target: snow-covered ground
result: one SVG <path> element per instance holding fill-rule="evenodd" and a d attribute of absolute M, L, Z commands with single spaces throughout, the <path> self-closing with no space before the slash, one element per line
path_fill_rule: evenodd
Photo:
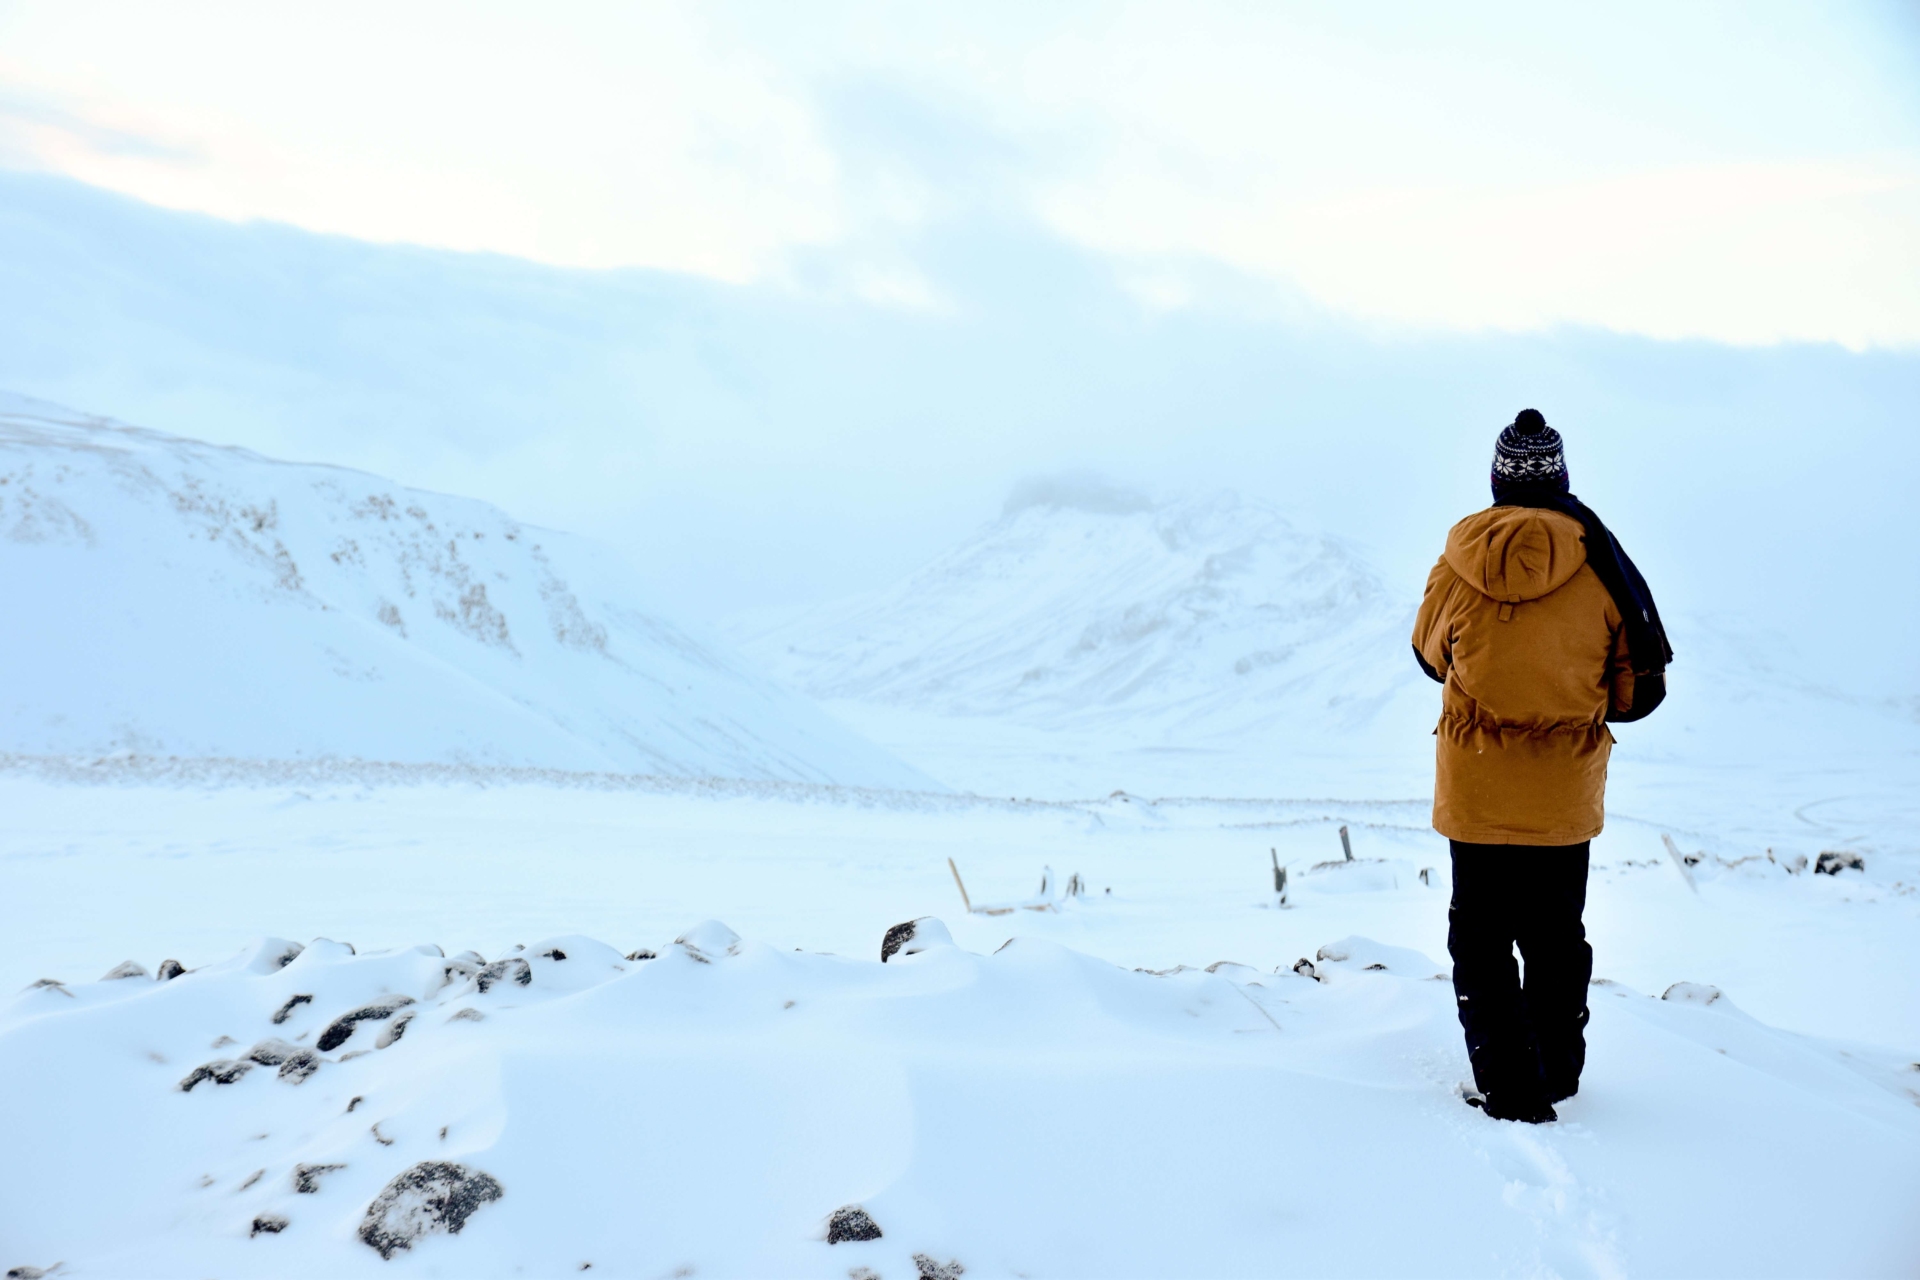
<path fill-rule="evenodd" d="M 15 400 L 0 404 L 10 683 L 1 698 L 0 1051 L 0 1264 L 76 1276 L 529 1275 L 943 1277 L 1325 1274 L 1718 1275 L 1911 1274 L 1920 1242 L 1920 727 L 1910 706 L 1840 696 L 1770 639 L 1678 617 L 1672 699 L 1650 723 L 1622 727 L 1587 914 L 1597 959 L 1590 1071 L 1556 1127 L 1491 1122 L 1459 1100 L 1467 1068 L 1444 972 L 1448 865 L 1426 803 L 1437 693 L 1406 656 L 1406 600 L 1346 546 L 1233 494 L 1161 504 L 1096 489 L 1029 490 L 977 536 L 897 586 L 851 602 L 738 623 L 747 658 L 665 623 L 603 551 L 484 506 L 325 467 L 291 466 Z M 892 927 L 933 916 L 901 953 L 879 963 Z M 755 656 L 831 712 L 751 668 Z M 864 1221 L 879 1237 L 828 1243 Z M 1823 852 L 1861 863 L 1818 874 Z"/>
<path fill-rule="evenodd" d="M 1903 1274 L 1920 1254 L 1920 866 L 1893 856 L 1835 876 L 1701 860 L 1691 888 L 1652 828 L 1620 822 L 1598 842 L 1589 921 L 1598 959 L 1590 1074 L 1558 1126 L 1534 1131 L 1484 1120 L 1453 1092 L 1467 1072 L 1444 972 L 1445 856 L 1419 804 L 1109 800 L 1062 806 L 744 784 L 581 787 L 299 781 L 222 787 L 57 782 L 15 774 L 2 782 L 5 982 L 23 990 L 0 1014 L 0 1079 L 15 1158 L 0 1165 L 0 1233 L 10 1265 L 64 1262 L 71 1275 L 339 1275 L 395 1267 L 442 1275 L 823 1275 L 917 1276 L 916 1253 L 971 1275 L 1495 1274 L 1624 1275 Z M 382 1188 L 422 1162 L 453 1162 L 499 1183 L 457 1234 L 431 1235 L 386 1263 L 357 1233 Z M 296 1085 L 271 1062 L 180 1092 L 189 1073 L 276 1039 L 317 1052 L 318 1070 Z M 878 964 L 889 926 L 931 914 L 958 944 Z M 529 983 L 447 980 L 447 960 L 470 948 L 487 962 L 525 958 Z M 1030 902 L 1048 866 L 1052 910 L 966 915 L 946 859 L 954 859 L 976 908 Z M 335 1018 L 396 995 L 414 1001 L 319 1051 Z M 883 1237 L 828 1246 L 828 1214 L 863 1205 Z M 151 972 L 171 957 L 194 970 L 174 980 L 96 979 L 127 958 Z M 280 969 L 249 932 L 320 942 Z M 1289 904 L 1273 905 L 1272 857 L 1290 869 Z M 296 1191 L 297 1166 L 331 1164 L 313 1193 Z M 706 925 L 717 903 L 742 946 Z M 1357 861 L 1341 859 L 1337 825 L 1349 826 Z"/>

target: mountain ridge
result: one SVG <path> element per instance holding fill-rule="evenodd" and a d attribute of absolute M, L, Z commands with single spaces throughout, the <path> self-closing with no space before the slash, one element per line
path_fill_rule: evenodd
<path fill-rule="evenodd" d="M 724 776 L 863 785 L 938 786 L 725 652 L 647 608 L 631 570 L 608 550 L 558 531 L 523 524 L 484 502 L 408 488 L 352 468 L 293 462 L 114 422 L 21 396 L 0 399 L 0 542 L 20 609 L 4 643 L 14 667 L 43 677 L 0 701 L 5 746 L 23 754 L 132 752 L 242 758 L 344 758 L 623 770 L 675 776 Z"/>

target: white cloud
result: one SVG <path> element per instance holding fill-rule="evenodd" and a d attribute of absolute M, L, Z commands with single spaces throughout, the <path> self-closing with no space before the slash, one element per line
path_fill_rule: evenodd
<path fill-rule="evenodd" d="M 844 255 L 826 275 L 881 306 L 941 306 L 938 281 L 909 259 L 917 229 L 974 215 L 1033 219 L 1117 259 L 1120 276 L 1151 307 L 1181 306 L 1193 293 L 1167 262 L 1211 261 L 1290 285 L 1332 310 L 1398 324 L 1514 328 L 1570 323 L 1745 343 L 1808 338 L 1857 346 L 1920 343 L 1920 63 L 1912 31 L 1867 8 L 1625 3 L 1594 11 L 1511 4 L 1007 6 L 576 4 L 341 3 L 318 10 L 192 0 L 161 7 L 104 0 L 31 0 L 0 12 L 0 161 L 44 166 L 157 203 L 380 240 L 498 251 L 571 266 L 659 266 L 733 280 L 792 278 L 796 251 Z"/>

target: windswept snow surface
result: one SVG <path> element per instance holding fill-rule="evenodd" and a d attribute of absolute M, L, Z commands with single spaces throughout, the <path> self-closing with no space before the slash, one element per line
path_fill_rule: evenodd
<path fill-rule="evenodd" d="M 987 955 L 938 941 L 886 962 L 772 947 L 709 920 L 655 943 L 657 959 L 573 934 L 449 959 L 436 944 L 367 954 L 318 938 L 298 952 L 277 938 L 167 983 L 140 976 L 28 990 L 0 1016 L 0 1089 L 42 1101 L 11 1124 L 12 1158 L 0 1165 L 0 1218 L 12 1254 L 102 1276 L 443 1274 L 893 1277 L 1348 1275 L 1893 1275 L 1920 1255 L 1920 1079 L 1899 1060 L 1774 1031 L 1700 983 L 1653 996 L 1613 984 L 1594 988 L 1593 1070 L 1559 1126 L 1541 1131 L 1486 1120 L 1453 1093 L 1463 1069 L 1449 983 L 1430 957 L 1356 937 L 1328 940 L 1306 973 L 1229 964 L 1150 974 L 1019 933 Z M 421 1166 L 487 1187 L 457 1231 L 368 1235 L 365 1225 L 382 1190 Z M 828 1244 L 830 1214 L 860 1207 L 880 1238 Z M 275 1067 L 322 1042 L 310 1075 Z"/>
<path fill-rule="evenodd" d="M 108 1277 L 344 1275 L 393 1267 L 443 1275 L 622 1276 L 919 1275 L 912 1254 L 965 1265 L 967 1276 L 1903 1274 L 1919 1254 L 1920 861 L 1882 854 L 1836 876 L 1700 855 L 1684 877 L 1653 828 L 1618 820 L 1597 843 L 1588 920 L 1599 966 L 1589 1074 L 1556 1128 L 1534 1132 L 1486 1120 L 1453 1091 L 1468 1074 L 1443 970 L 1448 865 L 1421 802 L 1099 802 L 1044 804 L 753 783 L 711 784 L 552 776 L 544 787 L 443 767 L 415 786 L 396 768 L 166 772 L 138 761 L 0 778 L 0 982 L 0 1115 L 11 1158 L 0 1163 L 0 1261 Z M 381 1189 L 422 1162 L 455 1163 L 500 1183 L 457 1234 L 431 1235 L 385 1263 L 355 1232 Z M 293 1085 L 270 1063 L 177 1089 L 201 1065 L 233 1062 L 269 1038 L 319 1054 L 315 1074 Z M 876 964 L 890 925 L 939 916 L 958 945 Z M 826 1215 L 857 1202 L 886 1233 L 868 1244 L 824 1244 Z M 336 1019 L 399 995 L 414 1001 L 319 1050 Z M 487 992 L 444 967 L 468 946 L 505 967 Z M 309 944 L 285 969 L 244 935 L 265 930 Z M 151 975 L 172 958 L 194 970 L 172 981 L 100 977 L 130 958 Z M 1053 910 L 966 915 L 948 858 L 977 906 L 1041 902 Z M 745 944 L 691 929 L 719 902 Z M 315 1193 L 296 1191 L 297 1166 L 329 1166 Z M 1289 869 L 1289 903 L 1273 904 L 1273 859 Z"/>
<path fill-rule="evenodd" d="M 645 608 L 634 576 L 608 551 L 563 534 L 522 525 L 484 503 L 409 489 L 358 471 L 286 463 L 116 424 L 18 397 L 0 397 L 0 568 L 8 595 L 0 658 L 11 675 L 0 698 L 0 743 L 11 753 L 462 762 L 913 787 L 938 786 L 714 644 L 698 640 Z"/>

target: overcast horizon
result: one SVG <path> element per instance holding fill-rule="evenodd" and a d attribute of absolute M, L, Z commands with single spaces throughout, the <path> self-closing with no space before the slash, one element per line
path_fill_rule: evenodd
<path fill-rule="evenodd" d="M 1492 5 L 1443 22 L 1413 5 L 1372 23 L 1319 7 L 1064 7 L 1039 26 L 1014 9 L 903 18 L 845 5 L 800 22 L 776 6 L 580 8 L 538 23 L 504 10 L 305 16 L 205 3 L 155 16 L 135 5 L 0 7 L 0 275 L 15 303 L 0 320 L 0 387 L 171 432 L 373 471 L 604 539 L 626 552 L 675 611 L 697 619 L 842 595 L 903 574 L 992 518 L 1015 485 L 1037 476 L 1083 472 L 1158 495 L 1235 489 L 1357 543 L 1399 589 L 1416 590 L 1449 522 L 1482 503 L 1493 432 L 1526 404 L 1565 430 L 1575 487 L 1606 514 L 1681 613 L 1783 634 L 1814 676 L 1876 696 L 1920 696 L 1907 490 L 1920 455 L 1920 26 L 1902 5 L 1646 7 L 1585 19 Z"/>

